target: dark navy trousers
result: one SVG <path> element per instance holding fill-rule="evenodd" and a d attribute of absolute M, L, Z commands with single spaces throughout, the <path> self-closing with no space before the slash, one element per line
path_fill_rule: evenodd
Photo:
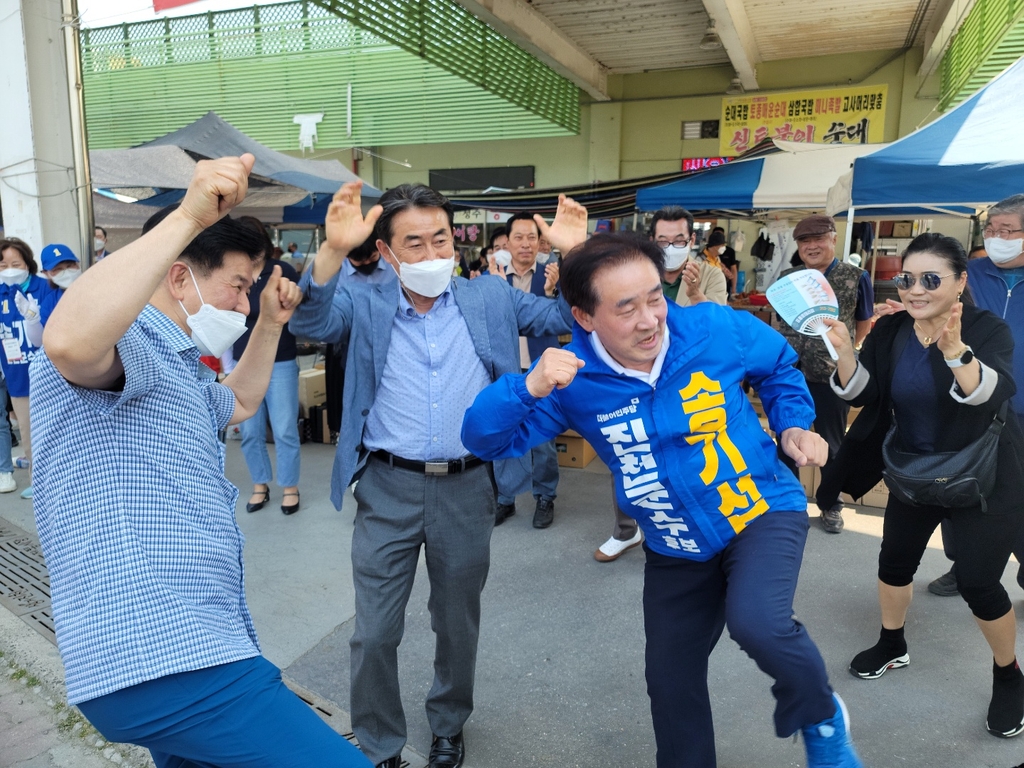
<path fill-rule="evenodd" d="M 822 657 L 802 624 L 793 615 L 793 601 L 808 528 L 807 512 L 771 512 L 758 517 L 710 561 L 702 562 L 666 556 L 646 550 L 644 605 L 646 637 L 646 674 L 657 746 L 657 768 L 713 768 L 716 764 L 713 725 L 707 681 L 709 656 L 727 625 L 731 636 L 762 670 L 776 681 L 771 690 L 776 698 L 775 723 L 777 735 L 785 738 L 801 728 L 834 716 L 835 708 Z M 757 713 L 741 712 L 729 718 L 736 728 Z"/>
<path fill-rule="evenodd" d="M 149 749 L 157 768 L 356 768 L 371 768 L 371 763 L 350 743 L 321 720 L 310 707 L 283 684 L 278 668 L 260 656 L 250 659 L 167 676 L 136 685 L 81 703 L 77 706 L 102 735 L 111 741 L 137 744 Z"/>

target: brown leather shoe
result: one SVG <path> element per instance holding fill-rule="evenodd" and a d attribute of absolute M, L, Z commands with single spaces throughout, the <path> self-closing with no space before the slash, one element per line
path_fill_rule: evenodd
<path fill-rule="evenodd" d="M 612 537 L 599 547 L 594 553 L 594 559 L 603 563 L 612 562 L 616 560 L 627 551 L 641 544 L 643 540 L 643 535 L 639 528 L 638 528 L 634 536 L 625 542 Z"/>

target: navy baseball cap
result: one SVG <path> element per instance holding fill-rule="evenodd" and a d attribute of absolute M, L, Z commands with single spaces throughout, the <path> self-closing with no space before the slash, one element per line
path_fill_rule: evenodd
<path fill-rule="evenodd" d="M 41 265 L 43 270 L 48 271 L 52 270 L 56 265 L 62 262 L 68 261 L 81 262 L 70 247 L 62 244 L 48 244 L 42 250 L 40 256 Z"/>

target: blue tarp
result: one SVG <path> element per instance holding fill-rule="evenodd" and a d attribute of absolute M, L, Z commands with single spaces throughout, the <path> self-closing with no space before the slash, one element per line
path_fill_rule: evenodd
<path fill-rule="evenodd" d="M 643 211 L 656 210 L 669 205 L 677 205 L 694 210 L 717 209 L 747 210 L 753 208 L 753 196 L 758 187 L 765 158 L 757 158 L 749 160 L 737 161 L 703 171 L 671 183 L 639 190 L 636 197 L 636 207 Z"/>

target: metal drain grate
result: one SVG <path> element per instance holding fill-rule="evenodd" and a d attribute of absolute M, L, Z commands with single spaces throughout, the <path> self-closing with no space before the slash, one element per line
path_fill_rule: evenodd
<path fill-rule="evenodd" d="M 50 600 L 50 588 L 48 574 L 38 539 L 33 535 L 4 520 L 0 520 L 0 604 L 19 617 L 51 642 L 56 643 Z"/>
<path fill-rule="evenodd" d="M 284 681 L 288 688 L 307 704 L 333 729 L 358 748 L 358 741 L 353 733 L 349 729 L 348 716 L 340 707 L 310 691 L 289 678 L 284 676 Z M 412 764 L 403 757 L 400 763 L 400 768 L 411 768 Z M 426 764 L 424 760 L 420 765 Z"/>

